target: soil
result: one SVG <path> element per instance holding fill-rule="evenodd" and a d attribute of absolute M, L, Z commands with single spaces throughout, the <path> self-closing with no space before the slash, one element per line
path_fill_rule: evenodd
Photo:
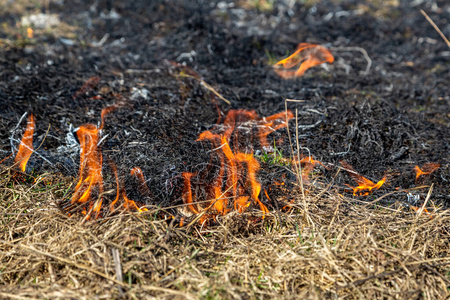
<path fill-rule="evenodd" d="M 111 162 L 116 165 L 131 195 L 133 183 L 129 175 L 131 168 L 140 166 L 153 196 L 140 201 L 150 204 L 169 206 L 180 203 L 183 184 L 181 172 L 202 172 L 210 160 L 210 144 L 195 141 L 203 130 L 210 129 L 232 109 L 254 110 L 262 117 L 285 111 L 285 104 L 298 118 L 289 122 L 291 139 L 298 139 L 303 155 L 311 154 L 325 165 L 316 169 L 321 184 L 332 183 L 340 192 L 349 193 L 347 185 L 356 185 L 344 170 L 335 176 L 343 159 L 364 176 L 375 182 L 388 175 L 387 184 L 373 194 L 379 196 L 399 188 L 408 190 L 411 194 L 399 193 L 384 199 L 391 203 L 425 198 L 429 188 L 411 190 L 415 187 L 434 185 L 432 201 L 449 208 L 450 155 L 449 113 L 450 49 L 420 12 L 423 8 L 446 36 L 450 36 L 450 3 L 446 1 L 277 1 L 124 1 L 53 1 L 42 7 L 32 1 L 18 10 L 19 1 L 4 1 L 0 16 L 3 26 L 0 32 L 0 158 L 7 157 L 18 144 L 26 124 L 24 113 L 33 113 L 36 119 L 34 142 L 36 153 L 30 159 L 27 171 L 42 174 L 46 172 L 77 177 L 80 150 L 74 129 L 86 123 L 100 124 L 101 109 L 119 102 L 122 106 L 107 115 L 102 133 L 106 183 L 114 188 L 114 174 L 109 170 Z M 311 68 L 302 77 L 286 80 L 275 74 L 271 65 L 294 51 L 301 42 L 321 44 L 333 53 L 336 62 Z M 33 24 L 34 36 L 28 39 L 22 16 L 39 13 L 58 15 L 59 23 L 46 29 Z M 258 179 L 267 186 L 281 173 L 283 168 L 264 162 Z M 285 140 L 276 147 L 287 158 L 291 152 L 285 128 L 269 135 L 269 140 Z M 414 168 L 430 162 L 441 164 L 438 170 L 416 182 Z M 230 105 L 213 94 L 199 79 L 203 80 L 229 101 Z M 263 153 L 259 144 L 251 145 L 256 156 Z M 272 207 L 277 206 L 264 197 L 262 201 Z M 197 74 L 198 78 L 187 77 L 182 74 Z M 303 102 L 284 101 L 294 98 Z"/>

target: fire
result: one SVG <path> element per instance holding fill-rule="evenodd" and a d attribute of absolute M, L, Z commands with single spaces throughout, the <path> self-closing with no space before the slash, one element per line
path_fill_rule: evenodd
<path fill-rule="evenodd" d="M 87 124 L 84 126 L 80 126 L 77 132 L 77 136 L 79 140 L 81 148 L 80 159 L 79 180 L 75 188 L 75 191 L 71 199 L 71 203 L 85 203 L 91 199 L 91 194 L 93 190 L 97 189 L 100 196 L 103 192 L 102 161 L 103 160 L 101 151 L 98 149 L 99 135 L 99 130 L 94 124 Z M 101 209 L 102 199 L 100 198 L 93 210 L 98 215 Z M 89 209 L 90 210 L 93 204 L 91 202 Z"/>
<path fill-rule="evenodd" d="M 438 169 L 441 165 L 438 163 L 427 163 L 423 165 L 421 169 L 417 164 L 414 168 L 414 169 L 416 173 L 416 184 L 417 182 L 421 176 L 428 175 L 429 175 Z"/>
<path fill-rule="evenodd" d="M 100 82 L 100 78 L 95 76 L 91 77 L 90 77 L 78 91 L 72 96 L 73 100 L 76 100 L 78 96 L 84 94 L 95 87 Z"/>
<path fill-rule="evenodd" d="M 355 182 L 359 184 L 360 185 L 356 187 L 352 187 L 354 196 L 359 195 L 365 196 L 369 195 L 372 191 L 372 190 L 376 190 L 380 188 L 385 182 L 387 178 L 387 176 L 385 176 L 379 181 L 376 184 L 370 180 L 364 177 L 355 171 L 352 166 L 351 166 L 347 163 L 345 161 L 341 161 L 342 166 L 343 166 Z M 368 191 L 364 193 L 363 194 L 364 191 Z"/>
<path fill-rule="evenodd" d="M 35 126 L 35 122 L 33 114 L 31 114 L 28 119 L 27 123 L 27 127 L 20 143 L 18 152 L 15 158 L 15 165 L 18 165 L 20 169 L 24 172 L 25 172 L 27 163 L 34 149 L 32 144 L 33 140 L 33 135 Z"/>
<path fill-rule="evenodd" d="M 242 109 L 238 110 L 233 110 L 229 111 L 224 122 L 225 131 L 223 135 L 227 138 L 228 141 L 233 141 L 235 150 L 239 150 L 238 140 L 242 136 L 238 131 L 248 131 L 254 125 L 258 130 L 258 135 L 261 147 L 266 152 L 273 152 L 268 141 L 267 142 L 267 137 L 269 134 L 287 126 L 287 121 L 295 117 L 291 111 L 282 112 L 268 117 L 259 118 L 255 111 L 250 111 Z M 231 138 L 234 131 L 233 140 Z"/>
<path fill-rule="evenodd" d="M 136 202 L 132 200 L 127 197 L 125 192 L 123 192 L 124 205 L 125 209 L 130 210 L 135 210 L 139 212 L 149 211 L 148 210 L 148 209 L 144 207 L 145 208 L 140 208 L 136 203 Z"/>
<path fill-rule="evenodd" d="M 286 111 L 288 112 L 283 112 L 264 118 L 260 122 L 259 131 L 259 135 L 261 146 L 266 151 L 270 149 L 269 144 L 267 140 L 267 135 L 273 132 L 286 126 L 286 119 L 289 120 L 295 117 L 291 111 Z"/>
<path fill-rule="evenodd" d="M 267 138 L 270 133 L 287 126 L 287 121 L 294 116 L 290 111 L 277 114 L 264 118 L 259 118 L 255 111 L 239 110 L 231 110 L 224 121 L 222 126 L 216 126 L 217 133 L 210 131 L 205 131 L 200 134 L 197 141 L 207 141 L 212 145 L 214 156 L 219 160 L 218 172 L 210 184 L 202 185 L 204 193 L 199 192 L 197 186 L 193 184 L 193 178 L 198 174 L 185 171 L 182 175 L 184 183 L 182 198 L 185 205 L 185 212 L 189 214 L 197 214 L 204 213 L 213 218 L 217 215 L 224 215 L 233 209 L 242 214 L 252 203 L 257 204 L 264 215 L 269 212 L 267 207 L 260 201 L 261 185 L 257 178 L 257 173 L 260 168 L 260 164 L 252 153 L 240 152 L 240 138 L 250 134 L 256 128 L 261 147 L 266 150 L 270 147 Z M 201 223 L 208 218 L 200 218 Z"/>
<path fill-rule="evenodd" d="M 334 63 L 334 57 L 328 49 L 321 45 L 305 43 L 298 44 L 298 46 L 296 51 L 290 56 L 280 61 L 275 64 L 276 68 L 274 70 L 279 76 L 285 79 L 302 76 L 308 69 L 317 65 L 328 62 L 329 63 Z M 300 67 L 296 71 L 292 70 L 288 70 L 300 63 Z"/>
<path fill-rule="evenodd" d="M 27 28 L 27 37 L 30 39 L 32 39 L 34 35 L 33 33 L 34 33 L 32 28 L 28 27 Z"/>
<path fill-rule="evenodd" d="M 295 159 L 291 162 L 297 164 L 295 165 L 301 164 L 302 168 L 301 177 L 302 175 L 302 181 L 308 183 L 310 178 L 309 179 L 310 175 L 314 169 L 314 167 L 320 166 L 325 167 L 320 161 L 316 160 L 311 156 L 307 156 L 300 159 L 301 160 Z"/>
<path fill-rule="evenodd" d="M 110 113 L 117 108 L 124 104 L 120 101 L 114 105 L 109 106 L 103 109 L 101 113 L 101 123 L 100 128 L 92 124 L 81 125 L 77 131 L 77 136 L 80 143 L 80 157 L 79 178 L 71 199 L 71 204 L 89 204 L 85 206 L 83 212 L 86 214 L 88 219 L 93 212 L 98 217 L 102 209 L 104 185 L 102 173 L 103 156 L 99 144 L 101 131 L 104 127 L 106 114 Z M 141 208 L 132 200 L 127 197 L 125 190 L 120 183 L 115 165 L 112 165 L 116 180 L 116 197 L 110 204 L 110 211 L 112 212 L 116 210 L 115 204 L 121 199 L 123 199 L 123 207 L 128 210 L 147 211 L 147 208 Z M 150 196 L 150 191 L 146 185 L 143 173 L 140 168 L 136 167 L 130 170 L 131 175 L 137 178 L 140 182 L 139 191 L 144 195 Z M 92 200 L 93 195 L 97 195 L 98 199 L 95 201 Z"/>

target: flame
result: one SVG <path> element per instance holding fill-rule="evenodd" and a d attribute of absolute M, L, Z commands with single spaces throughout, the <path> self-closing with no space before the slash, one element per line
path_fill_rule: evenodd
<path fill-rule="evenodd" d="M 380 188 L 386 181 L 387 177 L 386 175 L 379 181 L 376 184 L 370 180 L 364 177 L 355 171 L 352 166 L 351 166 L 347 163 L 345 161 L 341 161 L 342 166 L 343 166 L 355 182 L 359 184 L 360 185 L 356 187 L 352 187 L 354 196 L 359 195 L 367 196 L 368 195 L 373 191 L 371 190 L 376 190 Z M 364 193 L 363 194 L 364 191 L 368 191 Z"/>
<path fill-rule="evenodd" d="M 260 122 L 259 131 L 259 135 L 260 141 L 262 148 L 266 150 L 271 149 L 267 140 L 267 135 L 271 133 L 287 126 L 287 121 L 295 117 L 291 111 L 286 111 L 264 118 Z"/>
<path fill-rule="evenodd" d="M 319 65 L 326 62 L 330 63 L 334 63 L 334 57 L 328 49 L 321 45 L 305 43 L 298 44 L 298 46 L 296 51 L 290 56 L 276 63 L 274 66 L 282 66 L 282 69 L 275 68 L 274 71 L 281 77 L 285 79 L 302 76 L 309 68 Z M 300 63 L 300 67 L 297 71 L 291 70 L 287 70 L 293 67 Z"/>
<path fill-rule="evenodd" d="M 33 33 L 33 29 L 29 27 L 27 27 L 27 37 L 30 39 L 32 39 L 34 35 Z"/>
<path fill-rule="evenodd" d="M 261 184 L 257 181 L 256 176 L 256 172 L 259 170 L 260 166 L 257 160 L 253 156 L 252 154 L 238 153 L 237 152 L 236 157 L 237 161 L 247 164 L 247 182 L 246 186 L 250 186 L 251 192 L 251 196 L 254 201 L 259 204 L 261 211 L 265 214 L 269 212 L 267 208 L 258 198 L 261 190 Z"/>
<path fill-rule="evenodd" d="M 266 137 L 271 133 L 283 128 L 287 127 L 288 121 L 294 117 L 293 113 L 290 111 L 281 112 L 265 118 L 259 118 L 255 111 L 250 111 L 242 109 L 240 110 L 230 110 L 227 115 L 224 121 L 224 126 L 226 129 L 223 135 L 230 141 L 234 131 L 234 137 L 233 142 L 235 151 L 238 151 L 238 139 L 240 135 L 239 129 L 248 129 L 249 126 L 255 125 L 258 129 L 258 135 L 262 149 L 269 153 L 272 150 Z"/>
<path fill-rule="evenodd" d="M 99 83 L 100 79 L 99 77 L 93 76 L 94 77 L 90 77 L 83 85 L 73 96 L 73 100 L 77 100 L 76 99 L 79 95 L 84 94 L 88 91 L 92 89 Z"/>
<path fill-rule="evenodd" d="M 100 140 L 99 136 L 104 124 L 105 115 L 122 105 L 119 101 L 117 104 L 104 108 L 101 113 L 101 125 L 98 127 L 92 124 L 81 125 L 77 131 L 77 136 L 80 143 L 80 157 L 79 178 L 71 199 L 71 204 L 77 203 L 82 204 L 88 204 L 83 207 L 83 213 L 87 215 L 88 220 L 91 213 L 95 213 L 98 218 L 102 208 L 104 184 L 102 174 L 102 167 L 103 159 L 101 150 L 98 145 Z M 116 197 L 110 204 L 110 212 L 115 211 L 115 206 L 121 197 L 124 200 L 123 205 L 125 209 L 132 210 L 136 210 L 140 212 L 147 211 L 147 208 L 141 208 L 132 200 L 128 198 L 124 188 L 120 189 L 120 181 L 117 174 L 117 168 L 112 163 L 112 168 L 114 172 L 116 181 Z M 145 182 L 145 178 L 141 169 L 137 167 L 130 170 L 131 175 L 136 177 L 141 183 L 139 187 L 143 194 L 150 195 L 150 192 Z M 93 204 L 92 197 L 95 192 L 98 198 Z"/>
<path fill-rule="evenodd" d="M 197 214 L 199 213 L 196 207 L 197 206 L 193 204 L 193 199 L 191 185 L 191 179 L 195 174 L 196 173 L 184 172 L 182 175 L 184 183 L 183 192 L 182 191 L 182 196 L 183 202 L 188 205 L 187 206 L 193 213 Z"/>
<path fill-rule="evenodd" d="M 121 195 L 124 201 L 123 205 L 126 210 L 135 210 L 141 212 L 148 211 L 148 209 L 144 207 L 142 208 L 137 205 L 136 202 L 128 198 L 126 194 L 125 189 L 120 187 L 121 186 L 120 182 L 115 165 L 112 165 L 113 170 L 115 175 L 116 183 L 116 198 L 111 202 L 110 207 L 110 211 L 113 212 L 116 210 L 115 205 L 119 200 Z M 145 192 L 149 192 L 147 185 L 146 185 L 144 176 L 142 171 L 139 167 L 135 167 L 130 170 L 131 175 L 136 177 L 140 182 L 141 184 L 139 188 L 141 192 L 145 185 Z"/>
<path fill-rule="evenodd" d="M 33 140 L 33 135 L 35 126 L 35 122 L 33 114 L 30 114 L 30 115 L 27 122 L 27 127 L 24 134 L 19 146 L 18 152 L 15 158 L 15 163 L 17 166 L 18 164 L 20 169 L 24 172 L 25 172 L 27 163 L 34 149 L 32 144 Z"/>
<path fill-rule="evenodd" d="M 240 138 L 245 135 L 251 135 L 253 128 L 257 129 L 257 134 L 262 148 L 270 148 L 266 138 L 270 133 L 287 126 L 287 120 L 293 118 L 293 114 L 289 111 L 277 114 L 264 118 L 259 118 L 255 111 L 239 110 L 230 110 L 227 115 L 222 125 L 215 126 L 218 133 L 211 131 L 205 131 L 200 134 L 197 141 L 208 141 L 213 148 L 212 153 L 218 160 L 218 171 L 210 184 L 198 186 L 205 190 L 203 200 L 192 181 L 196 173 L 186 172 L 182 173 L 184 184 L 182 195 L 183 202 L 186 206 L 185 212 L 191 215 L 206 212 L 213 217 L 220 214 L 224 215 L 233 209 L 242 214 L 253 203 L 257 204 L 262 212 L 264 217 L 269 211 L 259 198 L 261 191 L 261 185 L 257 178 L 257 173 L 260 168 L 260 164 L 252 153 L 241 152 L 239 148 L 240 144 Z M 208 219 L 201 217 L 200 222 Z"/>
<path fill-rule="evenodd" d="M 125 209 L 130 210 L 134 210 L 132 209 L 139 211 L 137 212 L 141 212 L 148 211 L 148 209 L 144 207 L 145 208 L 140 208 L 136 203 L 136 202 L 132 200 L 127 197 L 125 192 L 123 192 L 124 205 Z"/>
<path fill-rule="evenodd" d="M 115 205 L 118 201 L 120 197 L 120 189 L 119 178 L 117 173 L 117 169 L 115 165 L 113 163 L 112 165 L 113 171 L 115 176 L 116 186 L 116 197 L 110 204 L 110 210 L 112 213 L 115 209 Z"/>
<path fill-rule="evenodd" d="M 316 160 L 311 156 L 306 156 L 308 157 L 304 157 L 299 160 L 294 160 L 292 161 L 298 165 L 300 163 L 302 166 L 302 170 L 301 174 L 303 183 L 304 182 L 309 183 L 310 179 L 310 176 L 314 169 L 314 167 L 320 166 L 325 167 L 320 161 Z"/>
<path fill-rule="evenodd" d="M 102 153 L 98 148 L 99 134 L 99 130 L 94 124 L 87 124 L 84 126 L 80 126 L 77 132 L 77 136 L 79 140 L 81 149 L 80 157 L 79 180 L 75 188 L 75 190 L 70 203 L 85 203 L 91 199 L 91 194 L 93 190 L 97 189 L 100 196 L 103 191 L 102 164 Z M 93 211 L 99 214 L 103 199 L 99 199 L 98 204 L 94 207 Z M 92 208 L 92 202 L 89 207 Z"/>
<path fill-rule="evenodd" d="M 130 174 L 138 179 L 138 180 L 140 184 L 138 189 L 141 194 L 150 197 L 151 195 L 151 193 L 146 183 L 146 181 L 144 177 L 143 172 L 140 167 L 135 167 L 130 170 Z"/>
<path fill-rule="evenodd" d="M 428 212 L 427 208 L 423 208 L 421 214 L 425 215 L 427 215 L 431 218 L 429 219 L 433 219 L 433 217 L 429 211 Z M 419 207 L 414 206 L 410 206 L 410 208 L 416 212 L 418 214 L 420 214 L 420 212 L 421 208 Z"/>
<path fill-rule="evenodd" d="M 438 163 L 427 163 L 422 166 L 422 170 L 419 166 L 415 166 L 414 169 L 416 173 L 416 184 L 417 182 L 421 176 L 428 175 L 429 175 L 438 169 L 441 165 Z"/>

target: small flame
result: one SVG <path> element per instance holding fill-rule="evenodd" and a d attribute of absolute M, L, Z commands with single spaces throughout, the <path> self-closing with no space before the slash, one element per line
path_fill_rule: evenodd
<path fill-rule="evenodd" d="M 308 183 L 310 180 L 310 175 L 313 171 L 315 167 L 320 166 L 325 167 L 320 161 L 316 160 L 311 156 L 307 156 L 300 159 L 300 161 L 296 160 L 292 161 L 297 165 L 300 163 L 302 166 L 302 170 L 301 174 L 302 178 L 302 181 Z"/>
<path fill-rule="evenodd" d="M 110 210 L 111 212 L 115 211 L 115 205 L 118 201 L 120 197 L 120 184 L 116 166 L 113 163 L 112 166 L 115 177 L 116 185 L 116 197 L 110 204 Z"/>
<path fill-rule="evenodd" d="M 214 217 L 219 214 L 224 215 L 232 209 L 242 213 L 253 203 L 258 204 L 264 216 L 269 212 L 267 208 L 260 200 L 261 185 L 257 178 L 257 173 L 260 168 L 259 162 L 252 154 L 239 151 L 239 145 L 240 133 L 251 134 L 254 127 L 258 131 L 261 147 L 270 148 L 266 138 L 270 133 L 287 126 L 287 120 L 293 118 L 293 114 L 289 111 L 260 119 L 254 111 L 240 110 L 230 110 L 227 115 L 222 125 L 215 128 L 223 133 L 214 133 L 210 131 L 205 131 L 200 134 L 197 141 L 207 141 L 211 143 L 214 155 L 219 160 L 218 173 L 210 184 L 199 186 L 199 189 L 204 189 L 207 200 L 202 200 L 198 191 L 193 185 L 192 178 L 198 174 L 188 172 L 182 173 L 184 184 L 182 195 L 183 202 L 187 207 L 183 210 L 188 214 L 197 214 L 208 211 L 208 215 Z M 204 215 L 200 219 L 201 223 L 207 219 Z M 232 141 L 233 149 L 230 144 Z"/>
<path fill-rule="evenodd" d="M 355 171 L 352 166 L 351 166 L 347 163 L 345 161 L 341 161 L 341 163 L 346 170 L 355 182 L 359 184 L 360 185 L 356 187 L 352 187 L 354 196 L 359 195 L 365 196 L 369 195 L 372 191 L 372 190 L 376 190 L 380 188 L 386 181 L 387 177 L 386 175 L 379 181 L 376 184 L 370 180 L 364 177 Z M 364 191 L 368 191 L 364 193 L 363 194 Z"/>
<path fill-rule="evenodd" d="M 70 203 L 85 203 L 91 199 L 91 194 L 93 190 L 97 189 L 100 196 L 103 191 L 102 164 L 102 152 L 98 149 L 99 135 L 99 130 L 94 124 L 87 124 L 84 126 L 80 126 L 77 132 L 77 136 L 79 140 L 81 148 L 80 159 L 79 180 L 75 188 L 75 190 Z M 102 200 L 100 199 L 94 209 L 94 212 L 99 213 L 101 206 Z"/>
<path fill-rule="evenodd" d="M 286 111 L 264 118 L 260 122 L 261 126 L 259 128 L 259 135 L 260 141 L 262 148 L 266 150 L 271 149 L 267 140 L 267 135 L 282 128 L 287 127 L 287 121 L 295 117 L 291 111 Z"/>
<path fill-rule="evenodd" d="M 127 197 L 125 192 L 123 192 L 124 205 L 125 209 L 130 210 L 136 210 L 139 212 L 149 211 L 148 210 L 148 209 L 144 207 L 145 208 L 140 208 L 136 203 L 136 202 L 132 200 Z"/>
<path fill-rule="evenodd" d="M 416 184 L 417 182 L 421 176 L 428 175 L 429 175 L 438 169 L 441 165 L 438 163 L 426 163 L 420 168 L 419 166 L 415 166 L 414 169 L 416 173 Z"/>
<path fill-rule="evenodd" d="M 302 76 L 308 69 L 317 65 L 328 62 L 329 63 L 334 63 L 334 57 L 328 49 L 321 45 L 305 43 L 298 44 L 297 50 L 290 56 L 276 63 L 274 66 L 281 67 L 282 65 L 282 69 L 275 68 L 274 71 L 281 77 L 285 79 Z M 297 71 L 291 70 L 287 70 L 290 69 L 300 63 L 300 67 Z"/>
<path fill-rule="evenodd" d="M 87 215 L 88 220 L 92 211 L 98 217 L 102 208 L 104 184 L 102 174 L 102 167 L 103 159 L 101 150 L 98 145 L 100 140 L 99 136 L 104 124 L 104 116 L 123 104 L 119 103 L 114 105 L 107 107 L 102 110 L 101 117 L 102 122 L 99 128 L 92 124 L 87 124 L 78 128 L 77 132 L 77 136 L 80 143 L 81 150 L 80 155 L 79 179 L 71 199 L 72 204 L 77 203 L 84 204 L 88 203 L 88 206 L 83 206 L 83 213 Z M 141 211 L 147 211 L 147 208 L 141 208 L 132 200 L 127 197 L 124 187 L 121 189 L 116 167 L 112 163 L 112 168 L 114 172 L 116 181 L 116 186 L 117 190 L 115 199 L 111 202 L 110 207 L 111 212 L 115 211 L 115 206 L 121 197 L 124 200 L 123 205 L 125 209 Z M 142 170 L 138 167 L 131 169 L 131 175 L 136 177 L 141 183 L 139 189 L 150 196 L 150 192 L 145 182 Z M 94 193 L 99 197 L 93 204 L 92 197 Z"/>
<path fill-rule="evenodd" d="M 253 154 L 237 153 L 236 156 L 237 161 L 247 164 L 247 182 L 246 186 L 250 186 L 251 192 L 251 196 L 254 201 L 259 204 L 261 211 L 265 214 L 269 212 L 266 206 L 259 200 L 259 196 L 261 189 L 261 185 L 256 178 L 256 174 L 260 167 L 258 161 L 254 158 Z"/>
<path fill-rule="evenodd" d="M 73 100 L 76 100 L 78 96 L 84 94 L 88 91 L 92 89 L 99 83 L 100 79 L 99 77 L 93 76 L 94 77 L 90 77 L 83 85 L 73 96 Z"/>
<path fill-rule="evenodd" d="M 187 206 L 193 213 L 197 214 L 199 213 L 196 207 L 197 206 L 193 204 L 193 199 L 191 185 L 191 179 L 195 174 L 196 173 L 184 172 L 182 175 L 184 183 L 183 192 L 182 191 L 182 196 L 183 202 L 188 205 Z"/>
<path fill-rule="evenodd" d="M 143 172 L 140 167 L 135 167 L 130 170 L 130 174 L 138 179 L 139 183 L 139 192 L 143 195 L 148 196 L 146 197 L 151 197 L 151 193 L 146 183 Z"/>
<path fill-rule="evenodd" d="M 18 164 L 20 169 L 24 172 L 25 172 L 27 163 L 34 149 L 32 144 L 33 140 L 33 135 L 35 126 L 35 122 L 33 114 L 31 114 L 28 119 L 27 123 L 27 127 L 24 134 L 19 146 L 18 152 L 15 158 L 15 163 L 17 166 Z"/>
<path fill-rule="evenodd" d="M 115 205 L 119 200 L 121 195 L 124 201 L 122 206 L 127 210 L 135 210 L 141 212 L 148 211 L 148 209 L 144 207 L 142 208 L 137 205 L 136 202 L 128 198 L 124 188 L 121 189 L 121 185 L 120 182 L 115 165 L 112 165 L 113 170 L 115 175 L 116 183 L 116 198 L 111 202 L 110 207 L 110 211 L 113 212 L 116 210 Z M 141 192 L 144 184 L 147 191 L 144 191 L 150 193 L 146 184 L 144 176 L 142 171 L 138 166 L 130 170 L 131 175 L 136 177 L 141 183 L 141 185 L 139 188 Z"/>
<path fill-rule="evenodd" d="M 30 39 L 32 39 L 34 35 L 33 33 L 33 29 L 29 27 L 27 27 L 27 37 Z"/>
<path fill-rule="evenodd" d="M 427 208 L 422 208 L 414 206 L 410 206 L 410 208 L 416 212 L 418 214 L 428 215 L 431 218 L 429 219 L 433 219 L 433 217 L 429 211 L 428 212 Z M 422 214 L 420 211 L 422 210 Z"/>
<path fill-rule="evenodd" d="M 258 134 L 261 146 L 266 152 L 270 152 L 271 148 L 267 140 L 267 136 L 271 133 L 288 126 L 288 121 L 294 117 L 293 113 L 290 111 L 281 112 L 265 118 L 259 118 L 255 111 L 250 111 L 242 109 L 240 110 L 230 110 L 227 115 L 224 124 L 225 129 L 224 135 L 228 141 L 233 140 L 234 150 L 238 152 L 239 129 L 248 129 L 248 127 L 254 124 L 258 129 Z M 231 139 L 233 131 L 235 138 Z"/>

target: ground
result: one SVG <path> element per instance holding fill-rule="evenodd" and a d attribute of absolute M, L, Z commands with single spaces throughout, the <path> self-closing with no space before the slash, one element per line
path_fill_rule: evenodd
<path fill-rule="evenodd" d="M 152 297 L 183 298 L 373 298 L 448 298 L 450 282 L 448 231 L 450 199 L 449 69 L 450 49 L 421 12 L 422 8 L 446 36 L 450 36 L 450 5 L 445 1 L 217 1 L 35 1 L 0 1 L 0 148 L 1 172 L 2 226 L 0 245 L 1 297 L 70 298 L 133 298 Z M 270 211 L 264 218 L 256 202 L 243 214 L 234 211 L 201 224 L 182 212 L 185 171 L 197 174 L 193 182 L 200 191 L 219 171 L 217 158 L 210 160 L 211 145 L 197 140 L 201 132 L 219 130 L 228 112 L 234 109 L 254 110 L 261 118 L 285 111 L 287 107 L 295 116 L 288 125 L 267 136 L 275 152 L 267 154 L 251 133 L 238 143 L 259 160 L 258 181 L 262 184 L 261 201 Z M 100 126 L 101 110 L 112 105 L 118 106 L 105 116 L 102 132 L 103 174 L 105 185 L 105 204 L 113 201 L 115 193 L 114 165 L 127 195 L 150 210 L 142 213 L 122 212 L 88 220 L 78 211 L 67 211 L 79 172 L 80 148 L 75 129 L 88 123 Z M 277 75 L 272 65 L 295 51 L 298 43 L 318 43 L 331 51 L 335 62 L 311 68 L 301 77 L 286 80 Z M 24 175 L 11 167 L 17 148 L 29 114 L 35 115 L 34 150 Z M 375 183 L 386 176 L 386 184 L 367 196 L 353 195 L 350 186 L 357 186 L 345 163 Z M 294 173 L 289 161 L 298 151 L 322 162 L 305 181 Z M 129 170 L 140 166 L 149 190 L 144 198 Z M 431 163 L 440 165 L 433 173 L 416 178 L 415 167 Z"/>

